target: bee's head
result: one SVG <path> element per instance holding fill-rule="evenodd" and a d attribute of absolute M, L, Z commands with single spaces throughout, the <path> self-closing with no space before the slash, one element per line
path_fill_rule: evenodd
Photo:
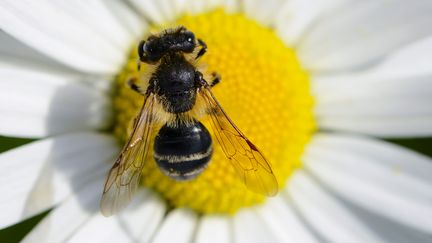
<path fill-rule="evenodd" d="M 138 51 L 139 55 L 141 61 L 148 63 L 154 63 L 158 61 L 165 55 L 169 53 L 176 52 L 180 52 L 189 53 L 193 52 L 197 45 L 195 35 L 190 31 L 183 27 L 179 27 L 175 31 L 171 31 L 164 32 L 158 36 L 153 35 L 149 37 L 146 41 L 141 41 L 138 47 Z"/>

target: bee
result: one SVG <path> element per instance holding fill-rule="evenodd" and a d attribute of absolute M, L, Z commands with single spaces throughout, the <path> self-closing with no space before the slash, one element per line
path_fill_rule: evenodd
<path fill-rule="evenodd" d="M 199 59 L 206 53 L 207 45 L 201 39 L 196 39 L 194 33 L 183 27 L 168 29 L 141 42 L 138 47 L 140 62 L 147 64 L 149 68 L 148 76 L 141 85 L 137 84 L 137 80 L 133 79 L 128 83 L 131 89 L 144 96 L 143 105 L 133 122 L 133 128 L 128 140 L 108 174 L 104 187 L 101 202 L 101 212 L 106 216 L 110 216 L 126 206 L 132 198 L 140 183 L 140 178 L 151 144 L 153 144 L 153 157 L 161 171 L 170 178 L 180 181 L 191 180 L 195 178 L 203 172 L 210 161 L 213 151 L 212 137 L 207 129 L 199 120 L 204 116 L 209 116 L 214 134 L 224 153 L 247 188 L 253 191 L 270 196 L 276 195 L 278 188 L 278 184 L 270 164 L 259 150 L 237 127 L 222 108 L 211 91 L 212 87 L 219 83 L 221 77 L 216 73 L 212 73 L 208 81 L 198 65 Z"/>

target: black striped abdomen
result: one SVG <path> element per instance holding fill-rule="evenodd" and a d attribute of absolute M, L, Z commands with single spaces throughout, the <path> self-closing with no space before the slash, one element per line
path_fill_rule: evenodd
<path fill-rule="evenodd" d="M 195 121 L 194 123 L 188 126 L 181 124 L 175 127 L 170 127 L 165 125 L 160 129 L 158 134 L 155 139 L 154 152 L 154 157 L 161 171 L 172 178 L 178 180 L 189 180 L 198 176 L 206 167 L 212 155 L 212 142 L 211 137 L 207 129 L 199 122 Z"/>

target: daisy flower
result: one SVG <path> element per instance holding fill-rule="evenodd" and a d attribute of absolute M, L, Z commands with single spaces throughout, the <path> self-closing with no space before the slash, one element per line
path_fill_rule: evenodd
<path fill-rule="evenodd" d="M 314 243 L 430 242 L 432 230 L 432 164 L 430 158 L 385 141 L 379 138 L 432 136 L 432 37 L 432 2 L 425 0 L 373 0 L 361 1 L 339 0 L 202 1 L 198 0 L 62 1 L 2 0 L 0 4 L 0 78 L 0 135 L 38 139 L 0 154 L 0 226 L 4 228 L 50 209 L 49 214 L 24 238 L 23 242 L 290 242 Z M 223 79 L 213 90 L 220 103 L 242 131 L 261 149 L 271 163 L 280 186 L 279 196 L 268 198 L 248 191 L 236 176 L 217 144 L 209 167 L 195 180 L 179 183 L 163 175 L 153 161 L 147 161 L 142 172 L 141 190 L 125 210 L 110 218 L 103 217 L 98 208 L 105 178 L 129 132 L 132 121 L 143 99 L 125 86 L 128 77 L 137 73 L 136 44 L 155 30 L 183 25 L 205 41 L 209 48 L 202 60 L 208 70 L 220 73 Z"/>

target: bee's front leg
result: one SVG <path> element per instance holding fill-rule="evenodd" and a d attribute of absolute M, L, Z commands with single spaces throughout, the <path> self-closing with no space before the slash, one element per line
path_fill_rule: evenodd
<path fill-rule="evenodd" d="M 205 54 L 207 50 L 207 46 L 205 42 L 200 39 L 196 40 L 198 41 L 199 46 L 201 46 L 201 48 L 198 52 L 195 58 L 196 59 L 198 59 Z"/>
<path fill-rule="evenodd" d="M 139 77 L 134 76 L 136 77 L 130 77 L 132 78 L 128 79 L 127 84 L 129 87 L 130 88 L 134 91 L 142 95 L 145 95 L 145 93 L 139 86 L 138 84 L 137 86 L 138 78 Z"/>

